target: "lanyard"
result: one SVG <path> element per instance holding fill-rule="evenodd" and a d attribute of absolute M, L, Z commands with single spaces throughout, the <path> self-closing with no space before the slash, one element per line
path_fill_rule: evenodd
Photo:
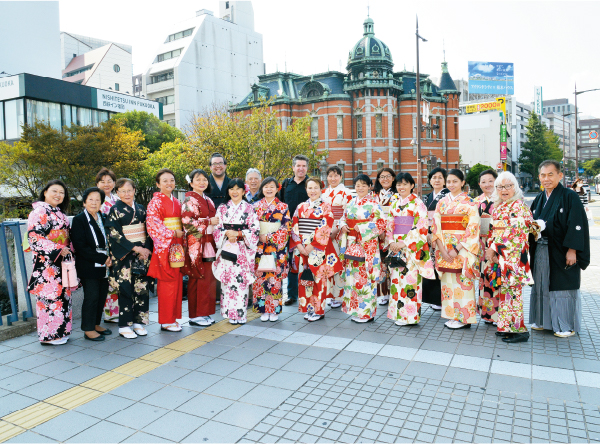
<path fill-rule="evenodd" d="M 89 225 L 97 248 L 100 248 L 98 240 L 88 212 L 86 211 L 88 210 L 84 210 Z M 106 245 L 106 236 L 104 232 L 105 231 L 101 229 L 102 233 L 104 237 L 105 243 Z M 101 217 L 99 216 L 98 216 L 99 218 Z"/>

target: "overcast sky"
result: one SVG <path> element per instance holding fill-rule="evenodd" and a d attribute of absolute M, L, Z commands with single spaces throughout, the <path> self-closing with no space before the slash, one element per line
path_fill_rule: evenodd
<path fill-rule="evenodd" d="M 600 88 L 600 56 L 597 45 L 600 1 L 480 1 L 318 0 L 289 1 L 285 0 L 254 0 L 253 4 L 255 19 L 255 30 L 263 34 L 264 56 L 267 72 L 284 69 L 306 75 L 331 70 L 345 70 L 349 50 L 362 37 L 362 24 L 367 15 L 367 5 L 374 21 L 376 35 L 390 47 L 396 71 L 405 67 L 411 71 L 416 64 L 415 37 L 415 15 L 419 15 L 420 34 L 429 40 L 420 47 L 421 71 L 439 78 L 444 44 L 450 73 L 454 79 L 467 78 L 467 61 L 513 62 L 515 71 L 515 93 L 520 102 L 531 103 L 535 86 L 542 86 L 544 100 L 568 97 L 572 104 L 575 81 L 579 90 Z M 171 25 L 195 15 L 195 11 L 204 8 L 218 13 L 218 0 L 104 0 L 97 2 L 74 0 L 60 0 L 60 30 L 133 45 L 133 74 L 145 72 L 155 55 L 155 50 L 164 40 Z M 579 95 L 578 104 L 583 114 L 600 117 L 600 91 Z"/>

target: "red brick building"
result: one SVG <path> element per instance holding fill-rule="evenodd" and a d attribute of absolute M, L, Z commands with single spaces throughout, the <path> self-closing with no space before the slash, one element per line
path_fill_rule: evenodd
<path fill-rule="evenodd" d="M 344 172 L 346 185 L 351 185 L 353 177 L 362 172 L 374 178 L 380 167 L 390 167 L 397 172 L 403 171 L 410 172 L 416 180 L 417 163 L 416 148 L 416 74 L 405 70 L 394 72 L 391 52 L 387 45 L 375 37 L 373 19 L 367 18 L 364 23 L 364 35 L 349 52 L 347 73 L 333 71 L 307 76 L 278 72 L 259 76 L 259 83 L 252 86 L 252 91 L 244 100 L 233 108 L 234 112 L 245 112 L 262 98 L 276 97 L 272 106 L 279 111 L 284 128 L 292 119 L 312 115 L 311 134 L 321 149 L 328 149 L 327 163 L 320 167 L 322 175 L 329 165 L 338 165 Z M 459 167 L 458 133 L 459 94 L 447 69 L 447 63 L 443 61 L 440 85 L 435 85 L 427 74 L 420 74 L 421 99 L 428 104 L 430 111 L 428 121 L 423 121 L 422 144 L 422 172 L 425 176 L 429 170 L 438 165 L 448 168 Z"/>

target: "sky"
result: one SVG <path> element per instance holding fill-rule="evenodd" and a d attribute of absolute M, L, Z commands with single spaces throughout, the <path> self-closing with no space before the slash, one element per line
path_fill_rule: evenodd
<path fill-rule="evenodd" d="M 568 98 L 573 104 L 575 83 L 580 90 L 600 88 L 600 56 L 597 49 L 597 23 L 600 17 L 600 1 L 510 1 L 480 0 L 476 1 L 324 0 L 254 0 L 255 30 L 263 34 L 263 50 L 267 73 L 286 70 L 306 75 L 332 70 L 344 71 L 349 51 L 362 36 L 362 25 L 368 11 L 374 22 L 375 35 L 389 46 L 397 71 L 404 69 L 413 70 L 416 65 L 415 24 L 418 14 L 420 34 L 429 41 L 420 45 L 420 70 L 439 79 L 444 47 L 450 73 L 453 79 L 467 78 L 468 61 L 478 61 L 514 63 L 515 93 L 518 101 L 529 103 L 533 101 L 534 86 L 542 86 L 544 99 Z M 60 28 L 64 31 L 133 45 L 133 74 L 144 72 L 150 64 L 158 47 L 168 34 L 172 25 L 194 15 L 198 9 L 208 9 L 218 13 L 218 0 L 104 0 L 100 1 L 60 0 Z M 582 114 L 600 117 L 600 91 L 578 95 L 578 105 Z"/>

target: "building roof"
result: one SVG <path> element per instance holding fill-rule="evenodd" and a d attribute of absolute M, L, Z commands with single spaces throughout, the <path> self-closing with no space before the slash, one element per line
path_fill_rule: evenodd
<path fill-rule="evenodd" d="M 350 69 L 353 65 L 367 61 L 376 62 L 384 62 L 393 68 L 393 63 L 391 53 L 388 46 L 382 41 L 375 37 L 374 28 L 374 21 L 369 17 L 363 22 L 364 31 L 363 36 L 353 47 L 349 53 L 347 68 Z"/>
<path fill-rule="evenodd" d="M 62 72 L 63 81 L 78 83 L 85 85 L 97 68 L 108 52 L 114 44 L 111 43 L 96 49 L 95 49 L 73 58 Z"/>
<path fill-rule="evenodd" d="M 439 90 L 442 91 L 457 91 L 455 84 L 450 75 L 448 69 L 447 62 L 443 60 L 442 65 L 442 73 L 440 81 Z"/>

